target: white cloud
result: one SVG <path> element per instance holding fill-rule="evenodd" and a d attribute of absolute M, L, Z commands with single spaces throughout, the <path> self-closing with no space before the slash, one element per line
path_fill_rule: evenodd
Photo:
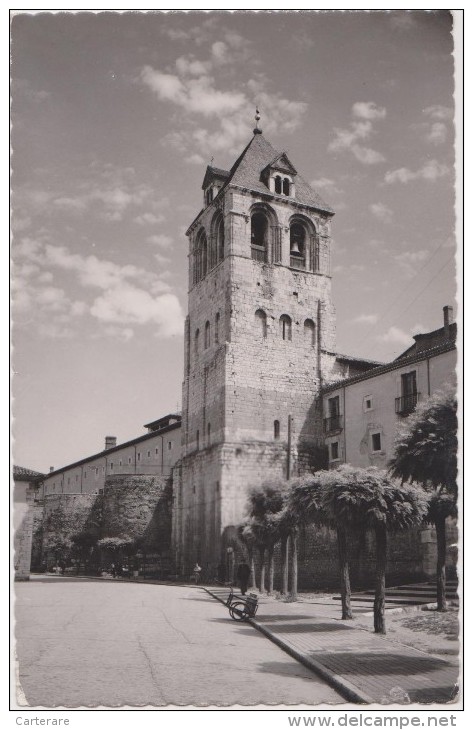
<path fill-rule="evenodd" d="M 393 216 L 393 211 L 389 207 L 382 203 L 374 203 L 370 205 L 370 210 L 373 215 L 380 220 L 384 222 L 388 223 L 392 222 Z"/>
<path fill-rule="evenodd" d="M 219 40 L 209 45 L 209 57 L 199 60 L 192 54 L 178 57 L 174 68 L 157 69 L 147 65 L 140 70 L 139 81 L 153 93 L 160 101 L 172 104 L 182 110 L 178 123 L 179 127 L 165 136 L 162 143 L 170 144 L 182 153 L 186 161 L 192 164 L 202 164 L 208 154 L 219 151 L 235 154 L 248 139 L 251 121 L 250 111 L 257 103 L 262 113 L 262 126 L 269 135 L 276 131 L 290 133 L 297 129 L 307 108 L 307 103 L 287 99 L 276 93 L 268 93 L 268 80 L 257 72 L 245 84 L 229 85 L 228 75 L 221 81 L 222 69 L 228 66 L 243 67 L 242 61 L 250 58 L 249 43 L 238 34 L 224 29 Z M 257 68 L 257 59 L 252 57 L 251 69 Z M 200 119 L 205 119 L 205 126 L 196 126 Z M 197 146 L 201 154 L 194 153 Z"/>
<path fill-rule="evenodd" d="M 161 214 L 157 214 L 146 212 L 134 218 L 134 222 L 138 223 L 140 225 L 156 225 L 161 223 L 165 220 L 165 216 Z"/>
<path fill-rule="evenodd" d="M 315 190 L 323 190 L 330 194 L 335 194 L 340 193 L 343 191 L 336 185 L 335 181 L 325 177 L 323 177 L 316 179 L 312 180 L 310 184 Z"/>
<path fill-rule="evenodd" d="M 447 126 L 442 122 L 434 122 L 431 126 L 426 138 L 428 142 L 430 142 L 436 145 L 438 144 L 442 144 L 446 141 L 447 131 Z"/>
<path fill-rule="evenodd" d="M 424 109 L 423 112 L 424 114 L 433 119 L 442 120 L 444 121 L 453 119 L 453 109 L 442 105 L 433 105 Z"/>
<path fill-rule="evenodd" d="M 394 344 L 399 344 L 403 346 L 411 345 L 412 339 L 411 335 L 405 332 L 397 327 L 393 326 L 388 329 L 388 331 L 382 335 L 378 336 L 377 339 L 383 342 Z"/>
<path fill-rule="evenodd" d="M 393 28 L 400 31 L 408 31 L 416 27 L 416 22 L 414 17 L 412 13 L 408 11 L 402 11 L 400 12 L 394 12 L 390 13 L 389 20 L 390 23 Z"/>
<path fill-rule="evenodd" d="M 366 324 L 373 325 L 378 321 L 379 317 L 379 315 L 375 314 L 363 314 L 353 319 L 353 322 L 359 324 Z"/>
<path fill-rule="evenodd" d="M 374 130 L 372 122 L 384 119 L 386 115 L 386 108 L 377 106 L 374 102 L 356 102 L 352 107 L 352 120 L 348 129 L 334 128 L 335 137 L 328 146 L 328 150 L 335 153 L 347 151 L 351 153 L 357 160 L 363 164 L 369 165 L 378 164 L 384 161 L 385 157 L 379 152 L 367 146 L 360 144 L 360 140 L 368 140 L 372 135 Z"/>
<path fill-rule="evenodd" d="M 430 252 L 424 249 L 425 250 L 412 251 L 408 251 L 398 254 L 394 257 L 395 261 L 399 264 L 404 272 L 408 276 L 412 276 L 419 272 L 418 265 L 427 260 Z"/>
<path fill-rule="evenodd" d="M 386 116 L 386 108 L 377 106 L 374 102 L 357 102 L 353 104 L 352 111 L 353 116 L 368 120 L 377 119 L 384 119 Z"/>
<path fill-rule="evenodd" d="M 125 285 L 118 288 L 106 291 L 96 299 L 91 308 L 91 315 L 106 323 L 135 324 L 141 325 L 151 323 L 157 326 L 159 334 L 166 337 L 182 334 L 183 314 L 179 301 L 175 295 L 169 293 L 160 295 L 156 297 L 151 296 L 149 292 L 130 285 Z"/>
<path fill-rule="evenodd" d="M 172 246 L 173 241 L 172 237 L 164 234 L 160 234 L 156 235 L 148 236 L 147 241 L 150 243 L 164 249 L 168 249 Z"/>
<path fill-rule="evenodd" d="M 434 182 L 449 173 L 449 168 L 445 165 L 438 162 L 438 161 L 434 159 L 428 161 L 423 167 L 416 171 L 412 171 L 407 168 L 400 168 L 392 171 L 388 171 L 385 176 L 385 182 L 389 184 L 398 182 L 405 184 L 414 180 L 419 179 Z"/>

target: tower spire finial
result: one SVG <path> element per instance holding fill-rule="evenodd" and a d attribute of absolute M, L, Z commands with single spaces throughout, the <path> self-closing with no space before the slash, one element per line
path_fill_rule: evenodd
<path fill-rule="evenodd" d="M 253 131 L 255 135 L 256 134 L 262 134 L 262 130 L 258 128 L 258 122 L 259 122 L 261 117 L 258 108 L 256 108 L 255 121 L 256 119 L 256 125 Z"/>

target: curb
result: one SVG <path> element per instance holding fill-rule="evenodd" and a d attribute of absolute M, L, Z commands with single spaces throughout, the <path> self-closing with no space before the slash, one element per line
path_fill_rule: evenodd
<path fill-rule="evenodd" d="M 249 618 L 247 622 L 291 656 L 323 679 L 346 699 L 355 704 L 374 704 L 377 702 L 373 698 L 360 690 L 355 686 L 340 676 L 330 671 L 322 664 L 316 660 L 310 658 L 289 645 L 253 618 Z M 204 588 L 207 593 L 215 599 L 225 605 L 225 601 L 208 589 Z"/>

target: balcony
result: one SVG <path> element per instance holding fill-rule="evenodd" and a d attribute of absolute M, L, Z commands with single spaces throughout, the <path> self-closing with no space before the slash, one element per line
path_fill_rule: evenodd
<path fill-rule="evenodd" d="M 252 243 L 251 248 L 251 258 L 256 261 L 266 263 L 266 247 L 257 245 Z"/>
<path fill-rule="evenodd" d="M 335 415 L 337 416 L 332 416 L 324 419 L 324 432 L 327 434 L 342 430 L 342 415 Z"/>
<path fill-rule="evenodd" d="M 299 256 L 292 256 L 291 254 L 290 259 L 290 267 L 302 270 L 306 270 L 305 260 L 303 257 Z"/>
<path fill-rule="evenodd" d="M 411 394 L 402 396 L 395 399 L 395 410 L 396 414 L 401 415 L 407 415 L 411 413 L 415 410 L 417 404 L 420 397 L 420 393 L 416 392 Z"/>

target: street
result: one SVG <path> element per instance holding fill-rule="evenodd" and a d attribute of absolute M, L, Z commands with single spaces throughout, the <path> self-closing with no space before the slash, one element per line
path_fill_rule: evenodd
<path fill-rule="evenodd" d="M 343 698 L 316 676 L 286 654 L 251 626 L 232 621 L 225 607 L 200 588 L 52 577 L 35 576 L 28 582 L 15 584 L 15 636 L 21 686 L 29 706 L 95 707 L 187 705 L 311 705 L 343 703 Z"/>

